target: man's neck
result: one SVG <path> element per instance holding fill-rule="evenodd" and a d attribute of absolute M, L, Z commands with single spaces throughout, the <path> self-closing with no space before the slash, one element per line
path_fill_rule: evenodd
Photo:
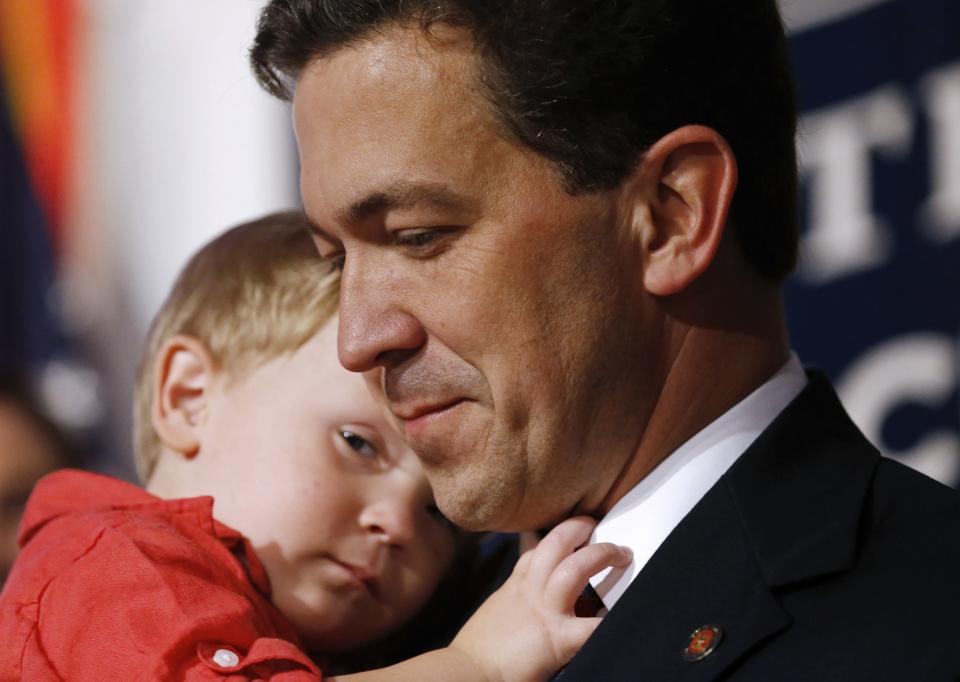
<path fill-rule="evenodd" d="M 634 561 L 623 570 L 598 574 L 590 579 L 607 608 L 612 607 L 685 516 L 693 510 L 708 492 L 801 392 L 808 383 L 799 359 L 793 356 L 769 379 L 675 450 L 614 505 L 595 529 L 590 543 L 609 542 L 630 547 Z"/>
<path fill-rule="evenodd" d="M 630 457 L 594 514 L 603 515 L 672 452 L 747 396 L 771 377 L 782 367 L 789 357 L 789 344 L 785 327 L 778 309 L 765 320 L 754 319 L 755 328 L 747 331 L 719 327 L 693 327 L 685 330 L 634 455 Z"/>

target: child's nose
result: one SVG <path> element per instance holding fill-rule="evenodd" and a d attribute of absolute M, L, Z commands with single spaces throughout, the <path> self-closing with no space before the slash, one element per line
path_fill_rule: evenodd
<path fill-rule="evenodd" d="M 403 547 L 410 543 L 415 536 L 415 529 L 416 523 L 414 505 L 412 501 L 405 496 L 397 496 L 377 500 L 366 506 L 361 514 L 360 523 L 364 530 L 385 544 L 397 547 Z"/>

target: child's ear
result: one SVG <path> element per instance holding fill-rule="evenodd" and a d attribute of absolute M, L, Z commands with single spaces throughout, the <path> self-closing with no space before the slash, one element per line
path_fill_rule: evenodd
<path fill-rule="evenodd" d="M 199 450 L 202 432 L 206 418 L 211 385 L 216 369 L 212 358 L 205 345 L 195 338 L 184 335 L 176 335 L 167 340 L 161 347 L 155 358 L 153 370 L 154 379 L 151 414 L 153 427 L 159 438 L 168 448 L 188 458 L 195 456 Z"/>
<path fill-rule="evenodd" d="M 654 143 L 644 154 L 635 172 L 636 186 L 644 189 L 634 194 L 634 231 L 638 234 L 643 254 L 643 283 L 648 292 L 658 296 L 669 296 L 684 290 L 711 265 L 724 233 L 728 214 L 737 183 L 737 164 L 731 149 L 724 138 L 712 129 L 697 125 L 689 125 L 673 131 Z"/>

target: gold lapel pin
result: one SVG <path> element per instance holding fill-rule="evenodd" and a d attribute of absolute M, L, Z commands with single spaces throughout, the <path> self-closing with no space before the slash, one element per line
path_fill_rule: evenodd
<path fill-rule="evenodd" d="M 723 636 L 722 630 L 718 625 L 709 624 L 698 628 L 690 635 L 687 644 L 683 651 L 683 657 L 685 661 L 692 662 L 699 661 L 710 655 L 716 648 L 719 644 Z"/>

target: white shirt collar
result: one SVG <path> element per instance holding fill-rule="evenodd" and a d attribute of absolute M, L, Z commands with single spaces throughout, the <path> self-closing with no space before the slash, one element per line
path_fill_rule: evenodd
<path fill-rule="evenodd" d="M 727 470 L 780 413 L 805 387 L 808 379 L 796 354 L 791 354 L 790 359 L 773 377 L 694 436 L 670 455 L 615 504 L 594 530 L 590 543 L 610 542 L 629 547 L 633 552 L 633 562 L 625 569 L 605 570 L 589 580 L 608 609 L 612 607 L 671 532 Z"/>

